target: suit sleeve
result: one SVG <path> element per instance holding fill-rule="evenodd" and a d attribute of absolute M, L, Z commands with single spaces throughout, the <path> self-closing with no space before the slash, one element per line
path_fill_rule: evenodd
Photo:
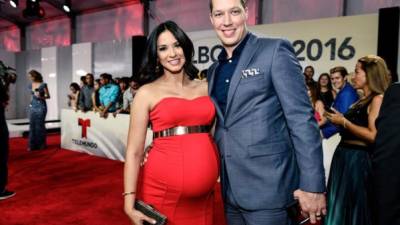
<path fill-rule="evenodd" d="M 345 90 L 340 97 L 340 101 L 337 101 L 337 104 L 334 105 L 334 108 L 338 111 L 343 114 L 347 112 L 352 104 L 358 100 L 358 96 L 356 92 L 352 90 Z"/>
<path fill-rule="evenodd" d="M 271 70 L 272 81 L 283 111 L 287 124 L 290 133 L 290 137 L 294 148 L 297 162 L 300 174 L 299 187 L 303 191 L 320 193 L 325 191 L 325 177 L 324 172 L 321 139 L 318 126 L 313 114 L 313 110 L 308 96 L 306 90 L 305 83 L 301 68 L 298 62 L 291 44 L 285 40 L 281 40 L 276 48 L 273 56 L 273 60 Z"/>

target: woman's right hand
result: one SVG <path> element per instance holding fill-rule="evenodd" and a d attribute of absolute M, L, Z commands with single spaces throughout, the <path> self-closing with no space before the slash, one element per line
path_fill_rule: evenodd
<path fill-rule="evenodd" d="M 145 215 L 141 212 L 132 208 L 130 209 L 125 209 L 125 212 L 127 216 L 128 216 L 131 221 L 133 225 L 143 225 L 143 222 L 146 221 L 151 224 L 155 224 L 156 222 L 155 220 Z"/>

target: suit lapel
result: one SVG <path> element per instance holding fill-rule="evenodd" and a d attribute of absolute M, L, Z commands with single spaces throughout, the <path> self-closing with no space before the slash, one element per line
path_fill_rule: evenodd
<path fill-rule="evenodd" d="M 216 76 L 215 73 L 216 69 L 219 65 L 219 64 L 218 60 L 216 63 L 209 68 L 208 73 L 207 80 L 208 78 L 208 93 L 210 97 L 211 95 L 214 87 L 215 77 Z"/>
<path fill-rule="evenodd" d="M 221 110 L 216 99 L 212 96 L 212 92 L 214 88 L 215 76 L 216 76 L 215 71 L 218 66 L 219 62 L 217 61 L 215 65 L 209 68 L 208 77 L 207 76 L 208 82 L 208 93 L 214 103 L 217 113 L 218 117 L 221 121 L 222 125 L 224 122 L 224 115 Z"/>
<path fill-rule="evenodd" d="M 252 34 L 250 34 L 250 36 L 242 52 L 237 66 L 236 67 L 232 77 L 227 97 L 227 104 L 226 111 L 225 115 L 227 116 L 229 112 L 232 102 L 233 98 L 239 83 L 240 82 L 242 70 L 246 68 L 250 62 L 254 54 L 254 53 L 257 49 L 256 41 L 256 37 Z"/>

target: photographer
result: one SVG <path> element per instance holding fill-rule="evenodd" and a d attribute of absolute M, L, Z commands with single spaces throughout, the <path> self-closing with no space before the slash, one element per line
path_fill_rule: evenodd
<path fill-rule="evenodd" d="M 16 71 L 11 68 L 4 65 L 2 61 L 0 61 L 0 200 L 4 200 L 14 196 L 15 192 L 7 190 L 6 188 L 8 177 L 8 170 L 7 166 L 9 150 L 9 143 L 8 145 L 9 134 L 7 125 L 5 117 L 5 110 L 8 103 L 9 98 L 8 91 L 10 83 L 15 83 L 16 79 L 16 74 L 12 71 Z"/>

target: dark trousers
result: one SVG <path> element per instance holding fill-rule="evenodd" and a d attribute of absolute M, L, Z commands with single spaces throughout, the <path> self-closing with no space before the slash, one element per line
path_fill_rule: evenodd
<path fill-rule="evenodd" d="M 0 192 L 4 191 L 6 187 L 8 179 L 8 169 L 7 165 L 9 152 L 9 134 L 6 121 L 5 118 L 5 112 L 4 108 L 0 106 Z"/>

